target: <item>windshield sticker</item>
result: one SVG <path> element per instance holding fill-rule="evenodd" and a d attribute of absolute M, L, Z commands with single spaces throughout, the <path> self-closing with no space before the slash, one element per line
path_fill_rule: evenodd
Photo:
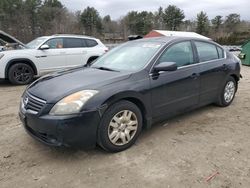
<path fill-rule="evenodd" d="M 161 45 L 157 43 L 146 43 L 145 45 L 144 43 L 142 47 L 145 48 L 159 48 Z"/>

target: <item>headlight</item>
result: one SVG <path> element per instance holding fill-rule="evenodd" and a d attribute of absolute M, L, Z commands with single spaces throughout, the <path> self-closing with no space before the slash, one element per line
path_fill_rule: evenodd
<path fill-rule="evenodd" d="M 51 115 L 67 115 L 79 113 L 84 104 L 91 98 L 99 92 L 95 90 L 83 90 L 70 95 L 64 98 L 55 104 L 55 106 L 51 109 L 50 114 Z"/>
<path fill-rule="evenodd" d="M 0 54 L 0 60 L 4 55 L 5 54 Z"/>

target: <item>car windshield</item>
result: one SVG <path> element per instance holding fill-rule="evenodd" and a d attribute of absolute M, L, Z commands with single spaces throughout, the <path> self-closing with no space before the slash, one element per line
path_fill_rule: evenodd
<path fill-rule="evenodd" d="M 49 38 L 46 37 L 41 37 L 37 38 L 27 44 L 26 46 L 31 49 L 35 49 L 36 48 L 43 43 Z"/>
<path fill-rule="evenodd" d="M 96 62 L 90 67 L 94 68 L 98 68 L 114 70 L 119 71 L 137 71 L 143 68 L 161 47 L 163 43 L 157 42 L 133 41 L 135 42 L 129 42 L 116 48 L 115 48 L 103 56 L 96 60 Z"/>

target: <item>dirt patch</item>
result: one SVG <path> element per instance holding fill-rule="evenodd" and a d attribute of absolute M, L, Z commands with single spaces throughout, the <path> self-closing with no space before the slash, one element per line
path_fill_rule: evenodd
<path fill-rule="evenodd" d="M 214 187 L 218 188 L 249 187 L 250 183 L 250 114 L 250 67 L 243 67 L 242 73 L 244 78 L 240 82 L 238 93 L 232 105 L 227 108 L 221 108 L 211 105 L 172 119 L 165 124 L 156 125 L 150 130 L 143 133 L 136 144 L 130 150 L 115 154 L 104 153 L 100 148 L 90 151 L 79 151 L 68 149 L 58 149 L 45 146 L 32 139 L 23 129 L 17 115 L 20 97 L 25 87 L 14 87 L 5 82 L 0 83 L 0 172 L 0 187 L 6 188 L 25 187 L 51 187 L 55 188 L 70 187 L 145 187 L 193 187 Z M 206 183 L 206 178 L 217 172 L 220 172 L 214 177 Z"/>

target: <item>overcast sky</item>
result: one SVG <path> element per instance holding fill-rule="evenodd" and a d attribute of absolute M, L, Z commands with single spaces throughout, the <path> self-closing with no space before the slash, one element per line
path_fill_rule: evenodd
<path fill-rule="evenodd" d="M 236 13 L 240 14 L 242 19 L 250 20 L 250 0 L 216 0 L 218 1 L 212 0 L 60 0 L 69 10 L 74 11 L 78 10 L 82 10 L 88 6 L 95 7 L 99 12 L 101 16 L 110 15 L 114 19 L 118 19 L 122 16 L 126 15 L 127 12 L 134 10 L 140 11 L 144 10 L 151 11 L 155 11 L 161 6 L 165 8 L 170 4 L 175 5 L 184 10 L 185 15 L 187 19 L 195 19 L 198 12 L 205 11 L 208 15 L 210 19 L 217 15 L 221 15 L 225 16 L 231 13 Z"/>

